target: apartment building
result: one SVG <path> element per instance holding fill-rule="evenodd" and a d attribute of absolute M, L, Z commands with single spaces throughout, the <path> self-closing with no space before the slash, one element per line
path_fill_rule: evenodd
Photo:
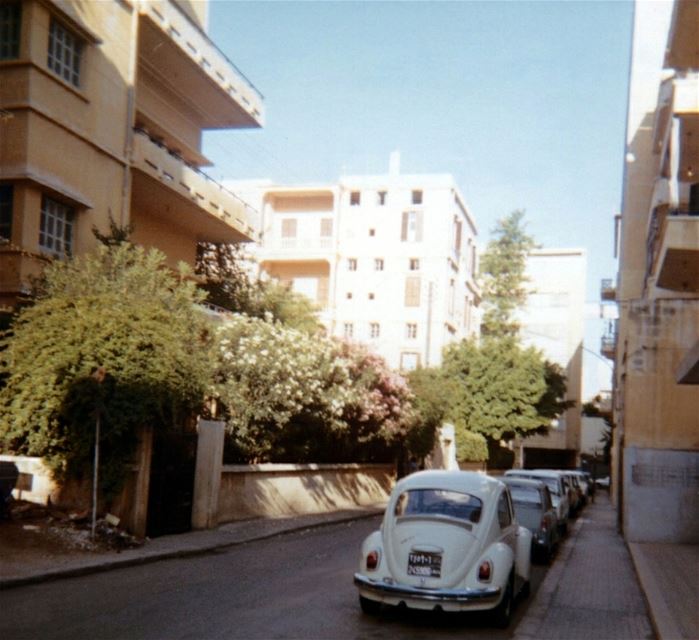
<path fill-rule="evenodd" d="M 260 127 L 263 123 L 263 97 L 206 35 L 207 0 L 103 0 L 95 3 L 76 0 L 1 0 L 0 5 L 0 307 L 11 308 L 48 261 L 90 250 L 96 244 L 92 227 L 108 233 L 110 217 L 120 225 L 133 224 L 135 243 L 163 250 L 172 266 L 181 261 L 194 265 L 197 243 L 247 241 L 255 239 L 249 208 L 236 196 L 201 171 L 210 163 L 201 151 L 203 129 Z"/>
<path fill-rule="evenodd" d="M 442 350 L 448 343 L 478 334 L 480 293 L 475 281 L 477 227 L 451 175 L 401 175 L 398 154 L 392 154 L 389 172 L 384 175 L 342 177 L 337 184 L 312 186 L 260 186 L 257 199 L 262 215 L 262 240 L 256 256 L 263 270 L 319 304 L 322 319 L 329 335 L 364 343 L 386 359 L 391 367 L 405 371 L 421 366 L 435 366 L 441 362 Z"/>
<path fill-rule="evenodd" d="M 680 0 L 673 3 L 636 2 L 630 78 L 620 234 L 619 270 L 615 298 L 620 313 L 614 343 L 602 346 L 615 359 L 613 475 L 612 480 L 624 535 L 630 541 L 699 542 L 699 332 L 699 47 L 699 2 Z"/>
<path fill-rule="evenodd" d="M 576 404 L 563 413 L 545 436 L 533 436 L 519 442 L 522 465 L 527 468 L 547 467 L 558 468 L 574 468 L 580 465 L 583 344 L 587 258 L 585 249 L 539 249 L 531 252 L 527 259 L 526 275 L 528 279 L 527 287 L 530 291 L 526 305 L 519 313 L 518 319 L 521 324 L 521 336 L 524 346 L 533 346 L 542 351 L 547 360 L 560 365 L 567 379 L 567 399 Z"/>

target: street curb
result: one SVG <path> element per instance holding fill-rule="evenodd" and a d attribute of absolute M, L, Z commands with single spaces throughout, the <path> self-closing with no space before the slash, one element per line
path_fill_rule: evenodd
<path fill-rule="evenodd" d="M 664 593 L 654 579 L 654 573 L 641 549 L 641 545 L 637 543 L 628 543 L 627 546 L 631 556 L 636 574 L 645 602 L 647 612 L 657 640 L 676 640 L 683 637 L 681 629 L 677 626 L 664 598 Z"/>
<path fill-rule="evenodd" d="M 569 559 L 576 545 L 578 537 L 585 521 L 584 517 L 580 516 L 575 522 L 569 532 L 568 536 L 561 544 L 552 565 L 548 571 L 525 615 L 514 630 L 512 640 L 538 640 L 540 636 L 539 632 L 561 580 Z"/>
<path fill-rule="evenodd" d="M 295 523 L 289 522 L 289 526 L 284 526 L 283 520 L 278 523 L 282 525 L 278 530 L 265 533 L 248 535 L 232 540 L 221 541 L 192 548 L 186 548 L 170 551 L 154 552 L 150 555 L 145 555 L 133 557 L 115 558 L 90 565 L 61 569 L 18 578 L 0 579 L 0 591 L 23 586 L 58 580 L 64 578 L 76 577 L 118 569 L 139 566 L 165 560 L 191 557 L 208 554 L 220 550 L 256 541 L 266 540 L 274 537 L 306 530 L 341 524 L 374 517 L 383 513 L 383 509 L 343 516 L 335 519 L 331 518 L 315 522 Z"/>

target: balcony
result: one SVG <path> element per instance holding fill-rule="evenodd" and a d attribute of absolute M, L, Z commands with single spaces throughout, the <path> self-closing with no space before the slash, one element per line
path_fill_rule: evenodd
<path fill-rule="evenodd" d="M 609 325 L 605 333 L 602 335 L 600 345 L 600 353 L 605 357 L 611 360 L 614 360 L 616 355 L 617 339 L 617 323 L 615 321 Z"/>
<path fill-rule="evenodd" d="M 650 275 L 656 275 L 656 287 L 682 292 L 699 293 L 699 214 L 685 210 L 672 210 L 665 216 L 661 216 L 653 227 L 654 231 L 649 237 L 649 257 Z"/>
<path fill-rule="evenodd" d="M 190 167 L 166 148 L 151 140 L 143 133 L 137 131 L 134 140 L 132 162 L 134 207 L 139 211 L 166 220 L 200 241 L 219 242 L 234 242 L 254 240 L 258 235 L 252 224 L 254 210 L 231 192 L 201 172 Z"/>
<path fill-rule="evenodd" d="M 616 285 L 614 279 L 602 279 L 600 292 L 601 300 L 606 301 L 615 301 L 616 297 Z"/>
<path fill-rule="evenodd" d="M 17 246 L 5 243 L 0 245 L 0 307 L 6 305 L 13 306 L 17 301 L 18 297 L 29 294 L 31 290 L 32 280 L 40 275 L 43 269 L 52 259 L 23 249 Z"/>
<path fill-rule="evenodd" d="M 259 127 L 263 125 L 263 97 L 252 84 L 172 0 L 150 0 L 140 3 L 139 54 L 140 63 L 156 74 L 178 96 L 186 99 L 189 105 L 199 116 L 201 128 L 236 128 Z"/>
<path fill-rule="evenodd" d="M 653 147 L 655 152 L 660 154 L 663 159 L 669 156 L 668 149 L 672 142 L 673 117 L 677 117 L 687 122 L 681 135 L 685 138 L 691 132 L 687 129 L 691 124 L 692 119 L 699 115 L 699 73 L 693 72 L 688 72 L 676 75 L 663 81 L 660 86 L 653 132 Z M 690 140 L 681 139 L 677 142 L 683 146 Z M 667 170 L 665 163 L 663 167 Z"/>

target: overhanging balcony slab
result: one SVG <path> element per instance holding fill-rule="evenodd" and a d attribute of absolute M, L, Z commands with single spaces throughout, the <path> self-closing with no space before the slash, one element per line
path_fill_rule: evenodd
<path fill-rule="evenodd" d="M 666 217 L 662 226 L 658 264 L 658 274 L 656 285 L 661 288 L 684 292 L 699 293 L 699 216 L 693 216 L 676 215 Z"/>
<path fill-rule="evenodd" d="M 699 339 L 685 356 L 679 366 L 676 377 L 678 384 L 686 384 L 699 385 Z"/>
<path fill-rule="evenodd" d="M 193 22 L 170 0 L 152 0 L 140 4 L 139 59 L 150 71 L 155 73 L 186 101 L 199 115 L 202 128 L 246 128 L 263 126 L 263 96 Z"/>
<path fill-rule="evenodd" d="M 181 160 L 173 156 L 165 149 L 160 147 L 143 134 L 135 134 L 132 163 L 133 175 L 133 200 L 140 210 L 159 218 L 171 220 L 199 241 L 216 242 L 243 242 L 256 240 L 258 233 L 251 223 L 253 212 L 250 206 L 204 174 L 189 167 Z"/>

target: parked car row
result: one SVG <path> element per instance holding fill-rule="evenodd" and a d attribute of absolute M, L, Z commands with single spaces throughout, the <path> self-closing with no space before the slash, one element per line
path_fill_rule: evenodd
<path fill-rule="evenodd" d="M 583 505 L 593 484 L 580 472 L 541 470 L 512 470 L 500 479 L 476 472 L 431 470 L 412 474 L 398 481 L 390 496 L 380 529 L 369 535 L 362 544 L 359 571 L 353 575 L 362 611 L 376 615 L 384 604 L 425 610 L 464 611 L 488 611 L 495 625 L 505 629 L 509 624 L 516 596 L 528 597 L 531 557 L 550 562 L 561 536 L 567 531 L 567 522 Z"/>

